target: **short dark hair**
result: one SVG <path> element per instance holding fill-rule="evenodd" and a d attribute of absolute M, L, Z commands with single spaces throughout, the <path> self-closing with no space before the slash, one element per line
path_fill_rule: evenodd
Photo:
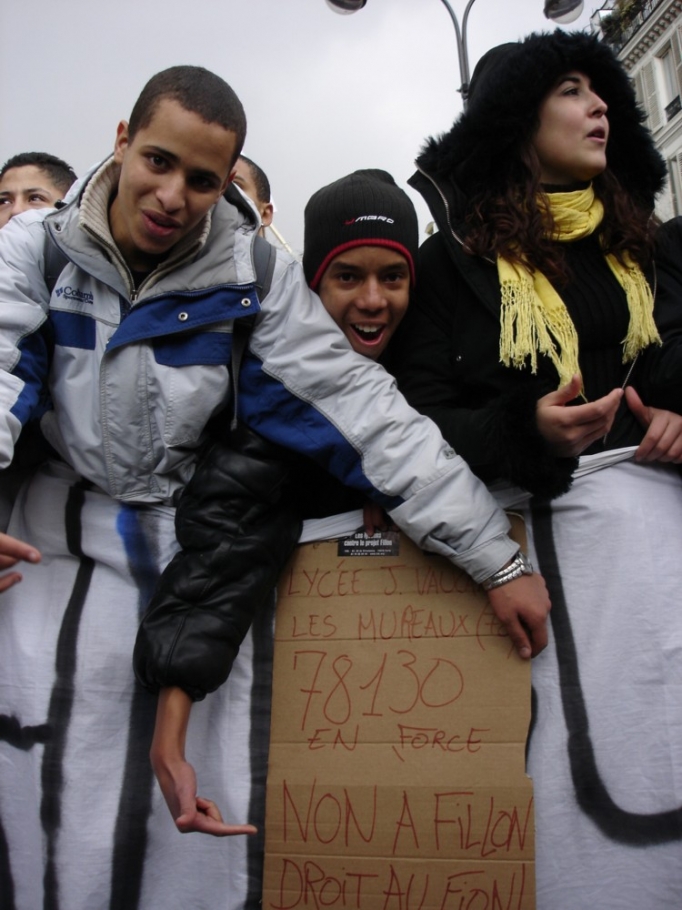
<path fill-rule="evenodd" d="M 59 158 L 50 154 L 41 152 L 25 152 L 16 155 L 8 159 L 0 170 L 0 179 L 11 169 L 29 166 L 34 166 L 41 170 L 49 177 L 50 181 L 61 193 L 65 194 L 77 178 L 76 173 L 66 162 Z"/>
<path fill-rule="evenodd" d="M 242 104 L 234 91 L 222 78 L 200 66 L 180 65 L 169 68 L 154 75 L 144 87 L 133 108 L 128 125 L 128 135 L 131 140 L 139 130 L 149 125 L 160 102 L 166 98 L 177 101 L 185 110 L 195 113 L 208 124 L 215 123 L 236 135 L 236 149 L 233 164 L 240 152 L 246 136 L 246 117 Z"/>
<path fill-rule="evenodd" d="M 271 200 L 271 187 L 267 176 L 261 167 L 245 155 L 241 154 L 240 159 L 246 163 L 250 169 L 251 173 L 256 189 L 258 201 L 262 203 L 269 203 Z"/>

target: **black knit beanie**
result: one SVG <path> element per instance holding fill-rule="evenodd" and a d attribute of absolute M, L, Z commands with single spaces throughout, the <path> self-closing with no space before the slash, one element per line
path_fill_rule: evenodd
<path fill-rule="evenodd" d="M 366 169 L 356 171 L 318 190 L 307 203 L 304 215 L 304 245 L 303 264 L 306 280 L 312 289 L 316 289 L 330 262 L 343 251 L 359 246 L 372 245 L 383 246 L 396 250 L 408 260 L 412 286 L 415 281 L 415 263 L 418 246 L 418 223 L 415 208 L 406 193 L 398 187 L 389 172 L 377 169 Z"/>

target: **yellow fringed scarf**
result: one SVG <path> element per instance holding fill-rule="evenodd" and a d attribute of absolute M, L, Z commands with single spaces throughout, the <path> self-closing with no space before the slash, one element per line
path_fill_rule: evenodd
<path fill-rule="evenodd" d="M 497 264 L 502 297 L 500 347 L 500 361 L 507 366 L 522 368 L 530 357 L 532 373 L 537 373 L 537 354 L 543 354 L 550 358 L 559 375 L 559 386 L 566 384 L 574 374 L 579 374 L 577 333 L 565 305 L 551 284 L 540 271 L 532 272 L 523 265 L 498 257 Z M 625 254 L 623 264 L 611 253 L 604 258 L 626 294 L 630 317 L 628 332 L 623 342 L 623 363 L 633 360 L 639 351 L 653 343 L 662 343 L 653 318 L 653 297 L 649 286 L 639 266 Z M 564 242 L 581 239 L 593 233 L 603 219 L 603 207 L 590 186 L 585 189 L 564 193 L 547 194 L 555 228 L 555 239 Z"/>

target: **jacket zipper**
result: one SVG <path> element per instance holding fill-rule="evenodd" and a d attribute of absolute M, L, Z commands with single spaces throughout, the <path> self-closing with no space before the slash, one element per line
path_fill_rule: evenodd
<path fill-rule="evenodd" d="M 442 201 L 445 209 L 447 224 L 449 229 L 454 239 L 463 249 L 464 243 L 461 237 L 457 234 L 452 225 L 450 215 L 450 207 L 447 198 L 433 177 L 422 169 L 416 161 L 415 165 L 419 173 L 427 179 L 434 186 Z M 493 259 L 484 255 L 484 259 L 494 265 L 495 263 Z"/>

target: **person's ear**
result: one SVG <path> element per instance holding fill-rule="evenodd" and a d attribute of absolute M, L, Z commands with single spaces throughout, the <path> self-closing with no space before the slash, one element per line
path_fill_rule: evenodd
<path fill-rule="evenodd" d="M 272 203 L 269 202 L 260 206 L 260 212 L 262 224 L 263 227 L 267 227 L 272 223 L 273 219 L 274 212 L 274 208 Z"/>
<path fill-rule="evenodd" d="M 116 133 L 116 137 L 114 151 L 114 159 L 118 165 L 122 163 L 124 154 L 129 144 L 129 125 L 127 121 L 122 120 L 118 125 Z"/>

